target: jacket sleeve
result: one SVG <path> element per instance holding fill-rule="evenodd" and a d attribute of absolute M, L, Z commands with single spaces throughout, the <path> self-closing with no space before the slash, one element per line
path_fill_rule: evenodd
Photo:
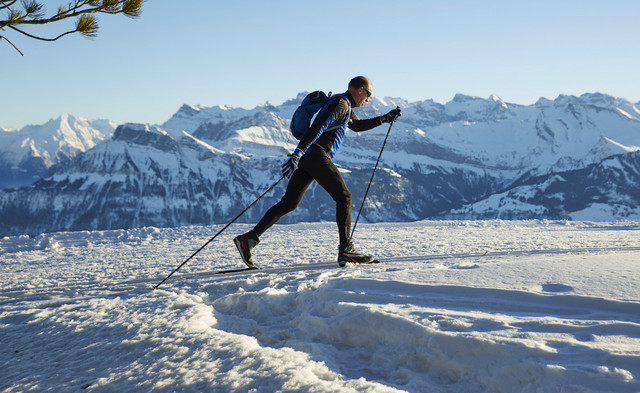
<path fill-rule="evenodd" d="M 341 98 L 330 101 L 326 109 L 321 111 L 311 125 L 309 131 L 300 141 L 297 148 L 304 152 L 319 138 L 326 129 L 343 121 L 349 110 L 349 105 L 345 98 Z"/>
<path fill-rule="evenodd" d="M 351 130 L 358 132 L 366 131 L 381 125 L 383 121 L 384 116 L 380 116 L 368 119 L 364 119 L 362 120 L 358 119 L 354 112 L 352 110 L 348 125 Z"/>

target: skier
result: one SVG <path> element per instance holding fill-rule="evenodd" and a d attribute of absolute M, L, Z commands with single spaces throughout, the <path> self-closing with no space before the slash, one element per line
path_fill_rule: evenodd
<path fill-rule="evenodd" d="M 255 227 L 247 233 L 237 236 L 234 241 L 245 264 L 250 268 L 255 268 L 252 256 L 252 249 L 260 242 L 259 237 L 283 216 L 296 208 L 309 186 L 314 180 L 330 194 L 336 204 L 336 220 L 339 231 L 338 265 L 345 266 L 347 262 L 356 263 L 378 263 L 374 258 L 356 251 L 349 238 L 351 222 L 351 194 L 336 166 L 331 160 L 341 146 L 347 126 L 355 132 L 366 131 L 387 122 L 392 122 L 402 114 L 398 107 L 384 115 L 360 121 L 350 108 L 361 106 L 368 101 L 372 93 L 372 85 L 369 79 L 363 76 L 357 76 L 350 81 L 346 92 L 331 99 L 322 107 L 308 131 L 282 166 L 282 174 L 290 180 L 284 195 L 279 202 L 269 209 Z"/>

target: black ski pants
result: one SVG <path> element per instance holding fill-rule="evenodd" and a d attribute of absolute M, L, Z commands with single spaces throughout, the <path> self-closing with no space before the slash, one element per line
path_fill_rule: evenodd
<path fill-rule="evenodd" d="M 348 242 L 351 223 L 351 194 L 346 185 L 342 176 L 335 165 L 331 160 L 325 150 L 313 144 L 310 151 L 301 158 L 298 169 L 294 172 L 289 180 L 288 186 L 284 195 L 279 202 L 269 209 L 252 231 L 259 237 L 269 228 L 277 222 L 284 215 L 296 209 L 307 189 L 314 180 L 325 190 L 327 191 L 336 203 L 336 221 L 338 226 L 341 246 Z"/>

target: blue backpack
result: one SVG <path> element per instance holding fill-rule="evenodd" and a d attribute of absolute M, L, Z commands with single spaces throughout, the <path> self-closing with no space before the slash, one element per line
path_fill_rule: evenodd
<path fill-rule="evenodd" d="M 323 106 L 332 99 L 338 97 L 338 95 L 332 97 L 330 91 L 328 95 L 321 91 L 314 91 L 305 97 L 300 105 L 295 111 L 292 118 L 290 126 L 290 131 L 296 139 L 301 140 L 307 133 L 315 117 Z M 332 128 L 336 128 L 344 124 L 342 124 Z"/>

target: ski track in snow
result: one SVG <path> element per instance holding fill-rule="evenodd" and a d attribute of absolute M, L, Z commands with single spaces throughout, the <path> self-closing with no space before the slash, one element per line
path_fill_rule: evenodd
<path fill-rule="evenodd" d="M 57 233 L 0 239 L 0 392 L 154 391 L 269 392 L 279 391 L 460 392 L 639 392 L 640 379 L 640 221 L 606 223 L 537 221 L 424 221 L 414 223 L 360 224 L 354 240 L 357 247 L 382 259 L 381 265 L 338 267 L 334 262 L 337 237 L 334 222 L 276 226 L 264 235 L 255 251 L 256 263 L 265 269 L 246 273 L 215 275 L 216 271 L 243 267 L 230 239 L 250 227 L 236 224 L 155 291 L 150 289 L 209 238 L 220 226 Z"/>

